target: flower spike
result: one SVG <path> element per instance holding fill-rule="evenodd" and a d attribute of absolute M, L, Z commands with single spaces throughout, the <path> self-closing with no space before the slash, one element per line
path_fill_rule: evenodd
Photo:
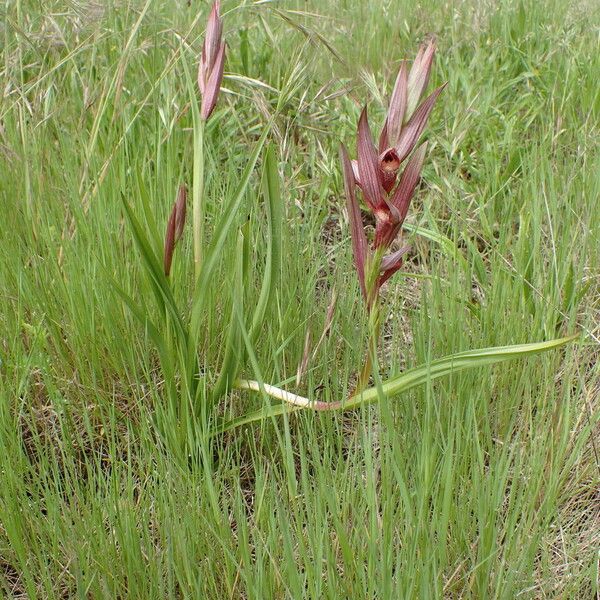
<path fill-rule="evenodd" d="M 225 45 L 222 39 L 222 21 L 219 14 L 220 8 L 220 1 L 216 0 L 213 5 L 208 20 L 198 74 L 198 85 L 202 95 L 201 112 L 201 118 L 206 121 L 210 116 L 216 104 L 222 81 L 225 53 Z"/>
<path fill-rule="evenodd" d="M 401 65 L 395 84 L 384 125 L 380 135 L 378 149 L 373 143 L 366 107 L 361 111 L 357 134 L 357 160 L 350 160 L 343 145 L 341 151 L 341 160 L 343 168 L 347 208 L 350 224 L 354 258 L 362 293 L 369 312 L 375 307 L 380 287 L 401 267 L 404 255 L 410 250 L 408 246 L 384 256 L 399 235 L 420 177 L 427 147 L 426 143 L 415 149 L 435 103 L 445 84 L 438 88 L 421 103 L 417 105 L 428 83 L 435 49 L 435 42 L 420 47 L 409 73 L 405 62 Z M 357 187 L 361 189 L 363 200 L 375 217 L 375 230 L 371 245 L 373 252 L 368 250 L 367 236 L 355 192 Z M 399 177 L 400 165 L 412 154 L 403 171 Z"/>

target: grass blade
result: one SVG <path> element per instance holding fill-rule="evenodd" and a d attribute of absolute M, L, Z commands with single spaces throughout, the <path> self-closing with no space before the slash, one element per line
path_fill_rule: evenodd
<path fill-rule="evenodd" d="M 435 231 L 419 226 L 410 223 L 404 222 L 402 226 L 405 230 L 434 242 L 441 246 L 445 253 L 453 259 L 460 263 L 461 267 L 468 273 L 469 266 L 467 261 L 455 244 L 447 237 Z"/>

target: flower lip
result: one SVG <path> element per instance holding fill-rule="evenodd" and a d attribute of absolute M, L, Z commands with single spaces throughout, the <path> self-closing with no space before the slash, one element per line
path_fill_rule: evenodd
<path fill-rule="evenodd" d="M 393 147 L 389 148 L 382 153 L 379 158 L 380 166 L 381 170 L 387 172 L 396 172 L 399 168 L 401 163 L 399 154 L 396 149 Z"/>

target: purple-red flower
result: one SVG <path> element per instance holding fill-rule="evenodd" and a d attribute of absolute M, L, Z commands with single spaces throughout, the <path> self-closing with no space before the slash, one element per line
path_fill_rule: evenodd
<path fill-rule="evenodd" d="M 164 271 L 166 276 L 169 276 L 171 267 L 172 259 L 175 247 L 182 235 L 186 217 L 186 202 L 187 194 L 185 185 L 181 184 L 179 188 L 177 198 L 172 210 L 167 226 L 165 238 L 164 257 Z"/>
<path fill-rule="evenodd" d="M 220 8 L 220 1 L 216 0 L 213 5 L 208 20 L 198 74 L 198 84 L 202 96 L 201 109 L 201 118 L 206 121 L 213 111 L 216 104 L 222 81 L 225 55 L 225 44 L 222 40 L 222 21 L 219 14 Z"/>
<path fill-rule="evenodd" d="M 415 149 L 436 100 L 444 86 L 439 87 L 419 105 L 418 104 L 428 83 L 435 49 L 434 41 L 420 48 L 409 73 L 404 62 L 397 77 L 384 125 L 379 138 L 379 148 L 375 147 L 369 125 L 366 106 L 362 111 L 358 125 L 357 160 L 351 162 L 345 149 L 342 145 L 341 157 L 343 169 L 347 208 L 350 222 L 354 259 L 363 295 L 370 306 L 380 286 L 400 268 L 403 256 L 409 250 L 406 246 L 382 259 L 379 266 L 380 273 L 375 282 L 375 289 L 367 289 L 366 271 L 370 253 L 355 190 L 356 185 L 361 189 L 364 202 L 375 217 L 375 233 L 372 245 L 373 250 L 387 250 L 398 235 L 407 214 L 414 191 L 419 181 L 426 150 L 426 143 Z M 400 165 L 413 153 L 400 176 Z"/>

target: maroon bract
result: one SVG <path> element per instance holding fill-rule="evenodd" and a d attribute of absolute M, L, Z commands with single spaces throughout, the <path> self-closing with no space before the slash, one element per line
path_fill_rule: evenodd
<path fill-rule="evenodd" d="M 212 7 L 208 20 L 198 74 L 198 83 L 202 98 L 200 115 L 203 120 L 207 120 L 213 111 L 216 104 L 222 81 L 225 55 L 225 44 L 222 40 L 222 21 L 219 14 L 220 8 L 220 1 L 216 0 Z"/>
<path fill-rule="evenodd" d="M 359 206 L 355 194 L 355 179 L 346 149 L 342 144 L 340 152 L 343 170 L 347 212 L 349 217 L 354 259 L 355 264 L 363 297 L 366 299 L 367 295 L 365 279 L 365 264 L 368 253 L 368 247 L 367 238 L 364 230 Z"/>
<path fill-rule="evenodd" d="M 165 238 L 164 257 L 164 271 L 166 276 L 169 276 L 175 247 L 182 235 L 186 217 L 186 202 L 187 194 L 185 185 L 181 184 L 179 188 L 177 198 L 172 210 L 170 216 L 167 226 Z"/>

